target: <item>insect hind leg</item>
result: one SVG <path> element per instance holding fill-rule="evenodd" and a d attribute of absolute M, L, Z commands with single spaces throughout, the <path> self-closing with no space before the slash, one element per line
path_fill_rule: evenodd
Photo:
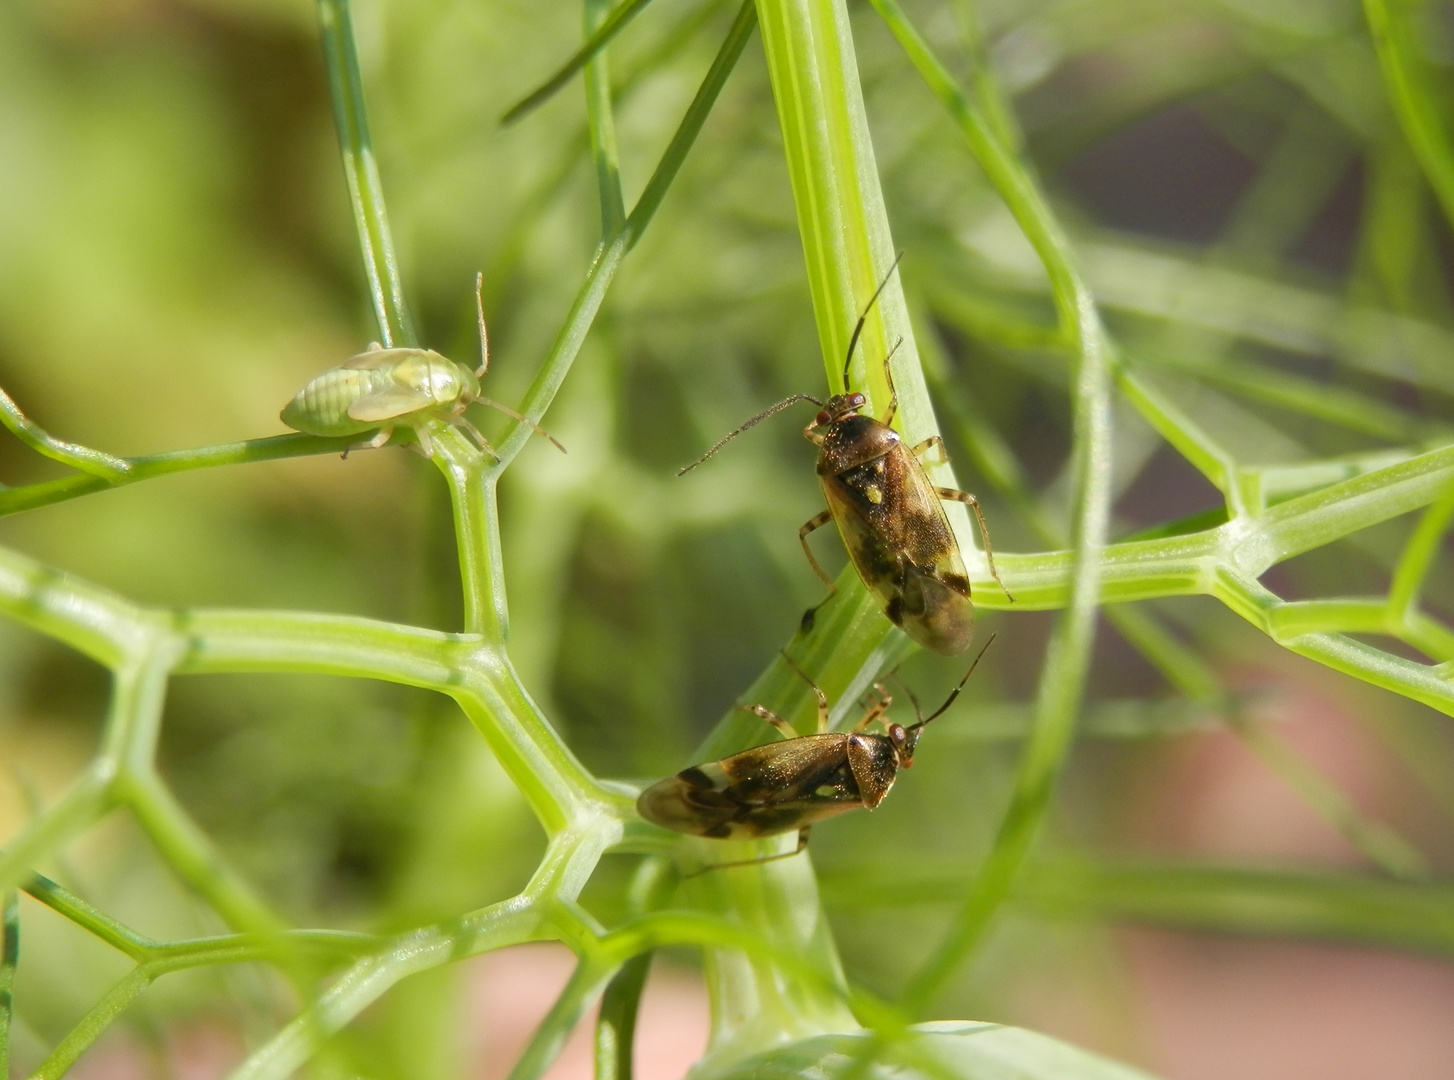
<path fill-rule="evenodd" d="M 785 651 L 780 653 L 783 659 L 788 665 L 812 690 L 816 698 L 817 710 L 817 732 L 821 734 L 826 733 L 829 727 L 829 704 L 825 693 L 792 659 Z"/>
<path fill-rule="evenodd" d="M 778 853 L 773 855 L 750 859 L 729 861 L 709 864 L 683 876 L 684 881 L 712 871 L 771 862 L 793 857 L 802 853 L 807 848 L 812 825 L 799 828 L 797 846 L 791 851 Z"/>
<path fill-rule="evenodd" d="M 786 721 L 761 705 L 744 706 L 738 706 L 739 710 L 753 714 L 773 726 L 784 738 L 789 740 L 799 737 L 797 731 Z"/>
<path fill-rule="evenodd" d="M 829 522 L 832 518 L 831 510 L 824 510 L 802 526 L 799 531 L 799 539 L 808 560 L 814 571 L 829 589 L 829 595 L 817 604 L 807 609 L 801 619 L 800 628 L 801 632 L 806 634 L 812 630 L 817 610 L 837 593 L 836 585 L 819 564 L 808 543 L 808 538 L 811 533 Z"/>
<path fill-rule="evenodd" d="M 982 540 L 984 544 L 986 556 L 991 575 L 1011 602 L 1015 599 L 1003 582 L 996 567 L 989 533 L 977 498 L 972 494 L 955 489 L 940 487 L 935 487 L 936 493 L 941 500 L 960 502 L 970 507 L 975 515 Z"/>

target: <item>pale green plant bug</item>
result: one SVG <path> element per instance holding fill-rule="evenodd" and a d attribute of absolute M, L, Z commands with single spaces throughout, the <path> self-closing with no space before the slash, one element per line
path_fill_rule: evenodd
<path fill-rule="evenodd" d="M 355 448 L 377 448 L 386 444 L 399 424 L 412 428 L 422 454 L 432 456 L 432 444 L 425 425 L 429 420 L 439 420 L 465 430 L 489 456 L 497 457 L 484 436 L 464 415 L 469 405 L 477 402 L 499 410 L 530 426 L 564 452 L 564 448 L 555 438 L 519 412 L 480 394 L 480 380 L 488 369 L 488 342 L 482 302 L 482 275 L 476 275 L 476 303 L 481 356 L 481 366 L 474 371 L 432 350 L 407 347 L 383 348 L 378 344 L 310 380 L 280 413 L 281 420 L 291 428 L 307 434 L 331 437 L 354 435 L 377 429 L 375 436 Z"/>

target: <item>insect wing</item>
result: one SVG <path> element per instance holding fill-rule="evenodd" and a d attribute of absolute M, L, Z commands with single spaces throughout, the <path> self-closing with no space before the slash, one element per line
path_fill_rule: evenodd
<path fill-rule="evenodd" d="M 348 415 L 357 420 L 371 423 L 381 422 L 411 413 L 435 404 L 432 398 L 425 391 L 406 385 L 391 385 L 361 396 L 350 404 L 347 410 Z"/>
<path fill-rule="evenodd" d="M 375 348 L 353 356 L 343 363 L 341 367 L 352 370 L 378 370 L 391 369 L 410 359 L 425 355 L 425 351 L 413 348 Z"/>
<path fill-rule="evenodd" d="M 900 443 L 884 454 L 836 474 L 820 476 L 826 499 L 857 572 L 893 622 L 924 647 L 949 656 L 966 650 L 972 637 L 973 619 L 969 580 L 955 538 L 937 494 L 919 462 Z"/>
<path fill-rule="evenodd" d="M 862 805 L 845 750 L 847 737 L 840 733 L 805 736 L 748 750 L 725 759 L 692 767 L 647 789 L 638 800 L 638 811 L 647 819 L 676 831 L 719 839 L 746 839 L 776 835 Z"/>

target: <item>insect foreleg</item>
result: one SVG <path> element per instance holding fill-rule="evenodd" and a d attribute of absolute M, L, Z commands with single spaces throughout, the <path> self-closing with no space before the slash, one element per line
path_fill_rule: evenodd
<path fill-rule="evenodd" d="M 852 732 L 857 733 L 866 730 L 873 721 L 879 720 L 885 715 L 893 700 L 883 683 L 874 683 L 873 688 L 879 694 L 879 699 L 871 705 L 857 723 L 853 726 Z"/>
<path fill-rule="evenodd" d="M 779 731 L 785 739 L 791 740 L 799 737 L 799 733 L 786 721 L 761 705 L 745 706 L 738 706 L 739 710 L 751 713 L 766 721 Z"/>
<path fill-rule="evenodd" d="M 1014 598 L 1002 581 L 995 565 L 989 533 L 978 501 L 974 495 L 955 489 L 936 487 L 935 491 L 939 498 L 943 500 L 964 503 L 972 509 L 977 521 L 991 574 L 1012 603 Z"/>
<path fill-rule="evenodd" d="M 801 827 L 798 833 L 798 843 L 794 850 L 764 857 L 710 864 L 684 876 L 684 880 L 701 875 L 709 871 L 751 865 L 755 865 L 792 857 L 802 853 L 807 847 L 812 825 Z"/>

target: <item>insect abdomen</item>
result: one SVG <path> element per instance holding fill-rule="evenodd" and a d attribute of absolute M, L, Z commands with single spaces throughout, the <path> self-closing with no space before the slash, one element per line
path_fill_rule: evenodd
<path fill-rule="evenodd" d="M 386 372 L 338 367 L 320 374 L 303 387 L 281 413 L 282 422 L 296 430 L 319 436 L 345 436 L 370 430 L 379 425 L 356 420 L 347 413 L 351 405 L 374 390 L 379 382 L 387 382 L 391 376 Z"/>

